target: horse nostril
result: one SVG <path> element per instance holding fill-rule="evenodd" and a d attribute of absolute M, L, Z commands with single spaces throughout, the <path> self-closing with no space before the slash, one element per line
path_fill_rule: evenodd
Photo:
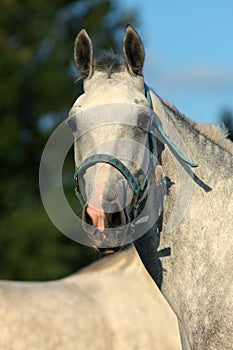
<path fill-rule="evenodd" d="M 84 210 L 83 220 L 88 224 L 92 226 L 100 231 L 103 231 L 105 227 L 104 220 L 104 212 L 102 211 L 95 210 L 95 209 L 89 206 L 86 206 L 86 208 Z"/>
<path fill-rule="evenodd" d="M 123 219 L 122 212 L 121 212 L 117 211 L 119 212 L 115 212 L 112 214 L 111 221 L 111 225 L 112 227 L 116 227 L 120 226 L 124 224 Z"/>
<path fill-rule="evenodd" d="M 104 210 L 99 211 L 95 209 L 88 205 L 87 205 L 84 210 L 83 215 L 84 228 L 86 228 L 86 230 L 91 232 L 94 228 L 95 229 L 103 233 L 105 229 L 110 228 L 116 228 L 125 225 L 127 220 L 125 213 L 121 210 L 122 211 L 116 211 L 112 213 L 105 213 Z"/>
<path fill-rule="evenodd" d="M 85 208 L 83 216 L 83 220 L 88 224 L 93 226 L 93 222 L 91 216 L 87 213 L 86 208 Z"/>

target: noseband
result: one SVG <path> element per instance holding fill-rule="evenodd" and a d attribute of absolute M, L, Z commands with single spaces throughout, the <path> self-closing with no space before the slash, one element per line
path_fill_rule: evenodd
<path fill-rule="evenodd" d="M 85 205 L 85 201 L 83 195 L 85 192 L 85 187 L 83 177 L 87 169 L 92 166 L 98 163 L 105 163 L 110 165 L 117 169 L 123 176 L 128 182 L 133 191 L 133 192 L 136 197 L 136 203 L 134 207 L 133 219 L 137 218 L 140 210 L 140 205 L 148 187 L 149 180 L 152 174 L 154 169 L 154 165 L 153 161 L 149 161 L 149 167 L 146 174 L 141 170 L 139 172 L 144 175 L 144 178 L 142 184 L 140 184 L 136 177 L 130 171 L 119 159 L 107 154 L 101 154 L 103 153 L 89 156 L 76 169 L 74 177 L 76 181 L 75 193 L 81 204 L 83 206 Z M 180 158 L 191 166 L 195 167 L 198 165 L 185 157 L 173 143 L 164 131 L 161 125 L 157 119 L 153 118 L 153 122 L 168 145 Z M 152 102 L 148 86 L 145 83 L 145 95 L 150 105 L 151 109 L 153 109 Z M 153 154 L 153 147 L 152 134 L 148 132 L 149 151 Z"/>
<path fill-rule="evenodd" d="M 124 177 L 127 180 L 137 199 L 137 202 L 134 209 L 134 218 L 137 217 L 141 200 L 142 199 L 148 184 L 149 179 L 151 174 L 151 170 L 152 166 L 149 166 L 148 172 L 144 177 L 143 182 L 141 186 L 137 179 L 123 163 L 118 159 L 107 154 L 97 154 L 88 157 L 83 161 L 81 165 L 77 168 L 75 174 L 76 184 L 76 194 L 80 201 L 84 204 L 81 193 L 85 190 L 83 185 L 83 181 L 80 182 L 79 179 L 82 179 L 84 174 L 88 168 L 98 163 L 106 163 L 112 166 L 118 170 Z"/>

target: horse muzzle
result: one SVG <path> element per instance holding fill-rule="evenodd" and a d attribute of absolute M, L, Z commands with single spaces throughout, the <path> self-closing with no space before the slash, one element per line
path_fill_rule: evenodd
<path fill-rule="evenodd" d="M 95 250 L 106 254 L 113 253 L 119 250 L 124 244 L 125 238 L 127 234 L 128 228 L 127 224 L 129 220 L 125 211 L 122 210 L 111 213 L 106 213 L 103 211 L 97 210 L 86 204 L 83 211 L 83 227 L 87 234 Z"/>

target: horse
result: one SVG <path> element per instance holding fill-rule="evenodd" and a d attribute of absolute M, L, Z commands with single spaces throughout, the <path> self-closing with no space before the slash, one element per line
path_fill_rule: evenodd
<path fill-rule="evenodd" d="M 147 349 L 152 350 L 180 350 L 181 348 L 176 317 L 145 270 L 134 248 L 130 247 L 126 252 L 121 252 L 103 258 L 72 275 L 58 280 L 36 282 L 0 281 L 0 330 L 0 350 L 20 350 L 25 349 L 48 350 L 54 349 L 59 350 L 99 350 L 118 349 L 141 350 Z"/>
<path fill-rule="evenodd" d="M 232 323 L 232 282 L 230 277 L 233 269 L 232 244 L 233 180 L 232 182 L 233 148 L 232 144 L 226 137 L 226 132 L 213 125 L 197 124 L 189 119 L 145 84 L 143 73 L 145 53 L 141 37 L 133 27 L 128 24 L 123 39 L 123 59 L 112 52 L 104 52 L 95 59 L 92 42 L 86 30 L 82 29 L 77 36 L 74 47 L 74 60 L 83 81 L 84 92 L 74 103 L 67 121 L 75 136 L 74 146 L 76 173 L 76 191 L 82 203 L 82 220 L 85 233 L 93 247 L 104 254 L 113 254 L 129 243 L 133 243 L 146 269 L 177 316 L 183 350 L 201 350 L 232 349 L 233 340 Z"/>

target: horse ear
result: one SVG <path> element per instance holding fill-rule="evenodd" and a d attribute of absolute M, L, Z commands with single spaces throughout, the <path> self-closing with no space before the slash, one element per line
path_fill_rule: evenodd
<path fill-rule="evenodd" d="M 136 75 L 142 75 L 142 71 L 145 57 L 145 54 L 142 42 L 140 37 L 136 30 L 132 27 L 133 26 L 128 25 L 124 36 L 123 45 L 123 50 L 125 63 L 129 72 L 132 74 L 132 72 Z"/>
<path fill-rule="evenodd" d="M 93 47 L 91 40 L 87 33 L 85 29 L 82 29 L 77 36 L 75 41 L 74 50 L 74 60 L 77 67 L 83 79 L 89 78 L 92 76 L 94 69 Z"/>

